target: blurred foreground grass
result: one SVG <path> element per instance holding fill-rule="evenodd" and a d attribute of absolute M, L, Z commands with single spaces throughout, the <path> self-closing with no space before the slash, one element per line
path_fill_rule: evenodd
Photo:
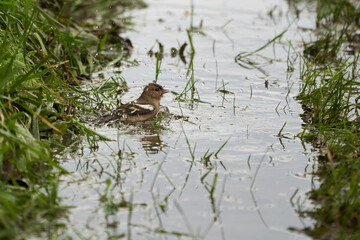
<path fill-rule="evenodd" d="M 97 135 L 82 124 L 78 117 L 82 114 L 90 114 L 95 109 L 89 106 L 89 93 L 79 87 L 80 83 L 89 79 L 92 72 L 110 64 L 121 65 L 123 60 L 131 53 L 131 40 L 120 38 L 120 33 L 126 29 L 126 25 L 130 24 L 129 19 L 121 18 L 121 13 L 130 8 L 146 6 L 141 1 L 115 0 L 106 1 L 14 0 L 0 1 L 0 172 L 0 239 L 25 238 L 30 234 L 46 233 L 49 237 L 56 233 L 56 228 L 63 226 L 58 218 L 64 215 L 66 207 L 60 205 L 57 194 L 59 175 L 67 172 L 58 165 L 55 155 L 60 153 L 70 144 L 76 145 L 82 135 L 87 135 L 88 139 L 96 139 Z M 90 104 L 99 104 L 94 98 Z"/>

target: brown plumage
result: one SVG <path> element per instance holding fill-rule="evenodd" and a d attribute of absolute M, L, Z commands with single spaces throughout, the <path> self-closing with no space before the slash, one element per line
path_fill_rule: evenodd
<path fill-rule="evenodd" d="M 111 113 L 111 114 L 103 116 L 102 122 L 108 122 L 114 120 L 119 120 L 125 122 L 136 122 L 145 121 L 155 117 L 159 110 L 160 105 L 160 101 L 163 95 L 169 91 L 165 89 L 160 85 L 155 83 L 149 83 L 144 89 L 140 97 L 136 100 L 122 105 Z"/>

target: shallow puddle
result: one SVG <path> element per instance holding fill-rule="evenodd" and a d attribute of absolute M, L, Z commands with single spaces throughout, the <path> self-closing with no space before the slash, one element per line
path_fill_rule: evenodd
<path fill-rule="evenodd" d="M 185 116 L 186 120 L 174 118 L 160 124 L 167 129 L 159 129 L 157 133 L 150 123 L 136 126 L 105 126 L 94 130 L 115 141 L 98 142 L 98 149 L 92 150 L 87 146 L 64 161 L 61 166 L 70 171 L 73 175 L 63 177 L 60 192 L 63 204 L 74 206 L 69 213 L 66 234 L 75 238 L 94 239 L 117 238 L 138 239 L 180 239 L 230 239 L 309 239 L 305 236 L 287 229 L 311 226 L 309 220 L 299 218 L 295 210 L 306 203 L 304 193 L 311 188 L 312 157 L 314 153 L 310 145 L 304 144 L 294 136 L 302 131 L 301 106 L 292 98 L 298 93 L 300 84 L 295 56 L 289 48 L 290 39 L 295 49 L 301 47 L 301 39 L 309 34 L 299 32 L 296 26 L 311 27 L 309 17 L 294 21 L 295 15 L 289 12 L 286 1 L 193 0 L 193 14 L 190 1 L 149 0 L 147 9 L 130 12 L 135 23 L 134 30 L 123 34 L 131 39 L 135 49 L 130 59 L 139 62 L 138 66 L 124 67 L 121 73 L 131 90 L 122 97 L 122 102 L 134 100 L 140 95 L 143 86 L 155 79 L 156 58 L 148 56 L 148 50 L 159 51 L 157 40 L 165 47 L 159 75 L 158 83 L 179 94 L 185 89 L 192 73 L 187 74 L 191 60 L 189 42 L 187 32 L 192 21 L 193 27 L 198 27 L 199 33 L 191 33 L 194 46 L 193 70 L 196 91 L 195 98 L 202 101 L 192 101 L 190 93 L 179 102 L 174 93 L 165 94 L 161 104 L 167 106 L 172 114 Z M 265 44 L 286 29 L 290 28 L 280 40 L 258 53 L 268 58 L 256 57 L 250 58 L 261 64 L 261 69 L 247 69 L 238 65 L 234 59 L 238 53 L 254 51 Z M 179 49 L 184 42 L 188 43 L 184 53 L 186 65 L 179 56 L 171 57 L 171 48 Z M 294 73 L 287 72 L 288 60 L 296 63 Z M 103 73 L 106 77 L 113 76 L 114 68 Z"/>

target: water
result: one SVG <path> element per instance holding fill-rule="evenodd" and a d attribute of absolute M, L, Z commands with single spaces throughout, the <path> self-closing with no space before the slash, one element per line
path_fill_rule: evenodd
<path fill-rule="evenodd" d="M 309 219 L 300 219 L 296 212 L 299 205 L 308 206 L 305 195 L 311 186 L 312 159 L 315 151 L 294 136 L 302 131 L 301 107 L 293 98 L 298 93 L 301 82 L 298 78 L 298 64 L 292 50 L 288 53 L 290 39 L 295 50 L 301 47 L 302 38 L 308 38 L 308 33 L 298 31 L 297 26 L 313 28 L 310 16 L 292 22 L 295 18 L 284 1 L 194 0 L 193 26 L 197 27 L 202 23 L 201 33 L 192 35 L 195 50 L 194 67 L 195 86 L 203 103 L 177 102 L 174 94 L 166 94 L 161 103 L 174 114 L 187 116 L 187 121 L 172 119 L 166 126 L 169 130 L 160 130 L 159 135 L 149 126 L 100 127 L 95 130 L 115 141 L 100 142 L 97 151 L 91 151 L 87 145 L 80 151 L 67 158 L 61 165 L 74 174 L 62 178 L 60 194 L 63 198 L 63 204 L 75 206 L 70 212 L 66 223 L 68 228 L 64 234 L 77 238 L 94 239 L 116 238 L 141 239 L 180 239 L 192 239 L 309 239 L 305 235 L 288 230 L 289 227 L 301 229 L 312 224 Z M 149 0 L 147 9 L 130 12 L 135 24 L 132 30 L 123 35 L 131 39 L 135 49 L 130 59 L 139 61 L 139 66 L 122 67 L 122 75 L 131 89 L 121 100 L 127 102 L 137 98 L 146 84 L 155 79 L 156 58 L 147 56 L 148 50 L 158 51 L 157 40 L 166 47 L 158 83 L 180 94 L 191 76 L 187 76 L 190 46 L 185 49 L 187 64 L 183 63 L 179 57 L 171 58 L 170 51 L 171 47 L 179 48 L 188 38 L 186 31 L 191 21 L 191 3 L 186 1 Z M 260 47 L 287 28 L 290 28 L 280 41 L 258 53 L 274 60 L 270 63 L 260 57 L 252 57 L 254 61 L 262 63 L 264 72 L 240 67 L 233 59 L 237 54 L 244 51 L 250 52 Z M 206 165 L 200 161 L 206 154 L 215 153 L 223 146 L 217 157 L 210 156 L 211 165 Z M 287 72 L 287 59 L 296 63 L 294 73 Z M 112 76 L 114 69 L 104 71 L 105 76 Z M 229 93 L 225 94 L 216 90 L 223 89 L 223 83 Z M 283 125 L 282 137 L 277 136 Z M 129 210 L 132 202 L 133 209 Z"/>

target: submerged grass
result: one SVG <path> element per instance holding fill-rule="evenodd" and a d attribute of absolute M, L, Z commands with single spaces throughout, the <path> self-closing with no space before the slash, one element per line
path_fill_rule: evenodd
<path fill-rule="evenodd" d="M 359 47 L 358 33 L 360 14 L 360 7 L 357 2 L 344 0 L 337 1 L 333 0 L 322 0 L 317 2 L 317 18 L 318 38 L 315 42 L 303 44 L 305 48 L 302 56 L 301 77 L 303 81 L 302 89 L 297 98 L 302 104 L 304 112 L 302 116 L 305 124 L 303 133 L 298 136 L 311 143 L 316 147 L 321 149 L 321 153 L 318 159 L 319 165 L 314 174 L 320 180 L 320 185 L 309 192 L 309 196 L 314 202 L 316 206 L 312 209 L 299 209 L 300 214 L 311 217 L 316 220 L 314 227 L 303 230 L 308 234 L 317 239 L 360 239 L 360 177 L 359 173 L 360 167 L 360 136 L 359 99 L 360 85 L 359 76 Z"/>
<path fill-rule="evenodd" d="M 59 175 L 67 172 L 58 165 L 53 155 L 56 149 L 65 149 L 69 139 L 80 140 L 80 135 L 101 137 L 83 125 L 76 115 L 83 113 L 90 113 L 94 110 L 88 106 L 90 100 L 85 96 L 90 96 L 77 85 L 87 79 L 90 73 L 100 66 L 105 65 L 111 58 L 108 53 L 110 48 L 116 49 L 117 63 L 125 57 L 125 52 L 130 49 L 129 42 L 118 37 L 120 19 L 112 18 L 110 13 L 96 24 L 91 22 L 91 9 L 87 8 L 87 13 L 80 13 L 88 2 L 82 1 L 47 1 L 25 0 L 0 1 L 0 4 L 0 160 L 0 239 L 25 238 L 29 234 L 46 232 L 51 235 L 61 225 L 57 219 L 65 213 L 65 207 L 59 204 L 58 189 Z M 132 1 L 124 1 L 119 6 L 132 5 Z M 97 1 L 106 4 L 115 4 L 115 1 Z M 109 11 L 109 8 L 100 8 L 97 4 L 99 10 Z M 117 11 L 112 10 L 113 15 Z"/>

